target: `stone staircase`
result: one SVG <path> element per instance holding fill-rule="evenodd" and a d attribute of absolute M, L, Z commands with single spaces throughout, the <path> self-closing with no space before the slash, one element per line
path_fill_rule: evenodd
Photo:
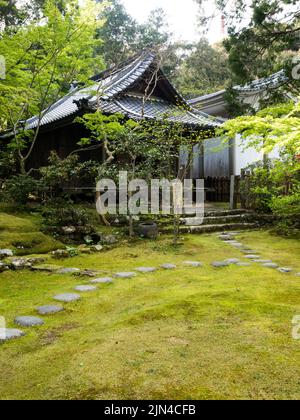
<path fill-rule="evenodd" d="M 209 211 L 205 212 L 204 220 L 194 217 L 183 217 L 181 220 L 181 225 L 180 229 L 181 233 L 185 233 L 198 234 L 216 232 L 234 231 L 238 230 L 253 229 L 259 227 L 259 222 L 253 221 L 255 218 L 253 213 L 246 210 L 222 210 L 220 211 Z M 171 233 L 173 228 L 170 226 L 162 228 L 164 233 Z"/>

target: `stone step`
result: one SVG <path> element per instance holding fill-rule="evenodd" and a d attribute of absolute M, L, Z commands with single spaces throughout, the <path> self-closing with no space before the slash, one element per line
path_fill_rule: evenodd
<path fill-rule="evenodd" d="M 205 217 L 203 221 L 202 225 L 213 225 L 222 224 L 222 225 L 226 224 L 237 223 L 243 223 L 249 220 L 247 214 L 242 214 L 240 215 L 215 216 Z M 188 226 L 194 226 L 198 224 L 200 224 L 196 222 L 197 218 L 182 218 L 181 221 L 182 224 Z"/>
<path fill-rule="evenodd" d="M 227 224 L 206 225 L 192 226 L 181 226 L 180 228 L 180 232 L 183 233 L 197 234 L 217 232 L 233 231 L 238 230 L 257 229 L 258 225 L 254 223 L 231 223 Z M 170 227 L 163 230 L 163 233 L 172 233 L 174 228 Z"/>

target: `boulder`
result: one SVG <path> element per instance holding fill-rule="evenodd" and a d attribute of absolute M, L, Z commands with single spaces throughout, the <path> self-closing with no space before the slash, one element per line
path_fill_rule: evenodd
<path fill-rule="evenodd" d="M 67 250 L 59 249 L 57 250 L 52 252 L 51 254 L 53 258 L 58 259 L 62 259 L 69 258 L 70 256 L 69 252 Z"/>
<path fill-rule="evenodd" d="M 66 227 L 62 227 L 62 231 L 64 235 L 71 235 L 75 233 L 76 231 L 76 227 L 74 226 L 64 226 Z"/>
<path fill-rule="evenodd" d="M 14 256 L 14 252 L 12 250 L 8 249 L 0 249 L 0 259 L 3 259 L 8 257 L 12 257 Z"/>

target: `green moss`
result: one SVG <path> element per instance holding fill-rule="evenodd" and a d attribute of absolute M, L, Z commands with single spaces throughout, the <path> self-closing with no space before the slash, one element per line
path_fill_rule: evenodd
<path fill-rule="evenodd" d="M 17 255 L 36 254 L 43 254 L 62 247 L 62 244 L 51 237 L 40 232 L 41 220 L 38 215 L 28 214 L 23 214 L 20 216 L 4 213 L 0 213 L 0 248 L 7 248 L 15 250 Z"/>
<path fill-rule="evenodd" d="M 45 326 L 28 330 L 25 338 L 0 346 L 0 361 L 1 367 L 0 394 L 2 399 L 149 399 L 299 399 L 300 344 L 291 338 L 291 321 L 294 315 L 300 314 L 300 289 L 299 278 L 255 265 L 243 268 L 231 267 L 218 270 L 209 265 L 212 261 L 232 257 L 242 258 L 241 253 L 211 236 L 186 236 L 183 247 L 175 248 L 170 245 L 172 238 L 162 238 L 158 242 L 138 241 L 105 252 L 77 257 L 60 262 L 63 266 L 96 269 L 108 274 L 121 270 L 131 270 L 139 266 L 157 266 L 164 262 L 174 262 L 179 266 L 175 272 L 159 271 L 129 280 L 115 280 L 114 284 L 99 286 L 98 292 L 83 294 L 81 301 L 66 305 L 66 311 L 54 316 L 45 317 Z M 72 276 L 24 271 L 0 273 L 0 312 L 12 328 L 15 315 L 33 315 L 37 306 L 51 303 L 55 294 L 72 291 L 76 285 L 88 283 L 89 279 Z M 252 246 L 264 256 L 300 271 L 300 242 L 274 237 L 266 232 L 245 232 L 241 236 L 244 243 Z M 202 261 L 206 265 L 199 269 L 185 268 L 182 263 L 188 259 Z"/>

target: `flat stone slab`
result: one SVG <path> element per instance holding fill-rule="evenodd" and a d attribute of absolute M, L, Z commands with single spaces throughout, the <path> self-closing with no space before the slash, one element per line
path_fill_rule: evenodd
<path fill-rule="evenodd" d="M 240 251 L 246 255 L 256 255 L 256 251 L 254 250 L 249 250 L 251 249 L 247 250 L 244 249 Z"/>
<path fill-rule="evenodd" d="M 270 263 L 265 263 L 264 262 L 263 267 L 267 268 L 276 269 L 279 267 L 276 263 L 272 263 L 272 262 Z"/>
<path fill-rule="evenodd" d="M 255 263 L 264 264 L 270 264 L 274 262 L 271 260 L 256 259 L 252 261 Z"/>
<path fill-rule="evenodd" d="M 246 255 L 244 258 L 252 260 L 257 260 L 261 257 L 258 255 L 256 255 L 252 254 L 254 255 L 249 254 L 251 255 Z"/>
<path fill-rule="evenodd" d="M 7 341 L 19 338 L 25 336 L 25 334 L 23 331 L 16 329 L 12 329 L 0 328 L 0 343 L 3 343 Z"/>
<path fill-rule="evenodd" d="M 95 286 L 84 285 L 81 285 L 77 286 L 73 289 L 79 292 L 91 292 L 97 290 L 97 287 Z"/>
<path fill-rule="evenodd" d="M 240 262 L 235 265 L 238 267 L 250 267 L 251 265 L 251 263 Z"/>
<path fill-rule="evenodd" d="M 103 278 L 98 278 L 90 281 L 90 283 L 95 284 L 111 284 L 113 283 L 113 279 L 109 277 L 105 277 Z"/>
<path fill-rule="evenodd" d="M 300 277 L 300 273 L 297 273 L 296 276 L 299 277 Z"/>
<path fill-rule="evenodd" d="M 231 243 L 232 246 L 238 248 L 244 248 L 244 245 L 241 243 L 238 242 L 235 242 Z"/>
<path fill-rule="evenodd" d="M 80 271 L 80 269 L 76 268 L 64 268 L 59 270 L 58 269 L 57 274 L 70 274 L 79 273 Z"/>
<path fill-rule="evenodd" d="M 278 271 L 281 273 L 290 273 L 294 270 L 292 268 L 282 267 L 277 269 L 279 270 Z"/>
<path fill-rule="evenodd" d="M 232 235 L 222 234 L 224 235 L 219 235 L 219 239 L 225 241 L 232 241 L 234 240 L 234 236 Z"/>
<path fill-rule="evenodd" d="M 196 268 L 201 267 L 203 267 L 203 264 L 201 262 L 193 261 L 185 261 L 184 264 L 188 266 Z"/>
<path fill-rule="evenodd" d="M 135 270 L 141 273 L 151 273 L 157 271 L 157 268 L 151 267 L 140 267 Z"/>
<path fill-rule="evenodd" d="M 230 264 L 224 261 L 216 261 L 211 264 L 214 268 L 219 268 L 228 267 Z"/>
<path fill-rule="evenodd" d="M 165 264 L 161 265 L 161 268 L 167 270 L 172 270 L 177 268 L 177 266 L 173 264 Z"/>
<path fill-rule="evenodd" d="M 40 318 L 32 316 L 21 316 L 16 318 L 15 319 L 15 324 L 25 327 L 31 327 L 44 325 L 44 321 Z"/>
<path fill-rule="evenodd" d="M 55 314 L 64 311 L 64 309 L 62 306 L 50 305 L 47 305 L 39 307 L 38 306 L 37 310 L 40 315 L 46 315 Z"/>
<path fill-rule="evenodd" d="M 115 276 L 117 278 L 123 279 L 127 279 L 132 278 L 136 276 L 136 273 L 130 272 L 118 272 L 120 273 L 116 273 Z"/>
<path fill-rule="evenodd" d="M 233 258 L 225 260 L 225 262 L 231 265 L 235 265 L 241 262 L 239 259 L 235 258 Z"/>
<path fill-rule="evenodd" d="M 77 301 L 82 297 L 78 294 L 72 293 L 66 293 L 64 294 L 60 294 L 55 296 L 53 299 L 58 301 L 68 303 L 76 301 Z"/>

